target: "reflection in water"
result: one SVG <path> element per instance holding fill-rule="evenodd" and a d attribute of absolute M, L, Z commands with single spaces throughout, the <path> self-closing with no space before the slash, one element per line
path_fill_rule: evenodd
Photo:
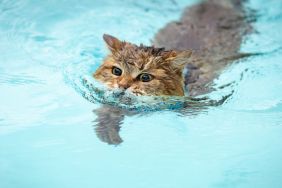
<path fill-rule="evenodd" d="M 115 106 L 103 104 L 100 108 L 92 110 L 97 117 L 94 121 L 94 127 L 97 137 L 103 142 L 107 143 L 111 145 L 118 145 L 123 142 L 123 139 L 120 137 L 119 132 L 124 119 L 127 116 L 141 115 L 148 114 L 148 112 L 142 112 L 130 109 L 126 109 Z M 224 103 L 232 94 L 224 96 L 219 100 L 209 100 L 206 98 L 197 98 L 191 99 L 185 103 L 183 108 L 181 109 L 169 110 L 175 112 L 181 115 L 189 116 L 198 114 L 202 112 L 210 107 L 218 106 Z"/>
<path fill-rule="evenodd" d="M 97 118 L 93 121 L 97 124 L 93 125 L 95 126 L 95 131 L 99 139 L 103 142 L 105 142 L 112 145 L 117 145 L 121 143 L 123 141 L 119 134 L 120 126 L 125 116 L 126 116 L 137 114 L 128 110 L 119 108 L 114 106 L 106 105 L 101 105 L 103 106 L 99 108 L 92 111 L 97 115 Z"/>
<path fill-rule="evenodd" d="M 102 107 L 92 111 L 97 115 L 97 119 L 93 122 L 97 123 L 95 125 L 95 130 L 98 137 L 102 142 L 106 142 L 106 143 L 115 145 L 119 144 L 123 141 L 120 136 L 119 134 L 120 126 L 124 118 L 124 115 L 121 110 L 117 108 L 113 108 L 109 106 L 104 106 Z"/>

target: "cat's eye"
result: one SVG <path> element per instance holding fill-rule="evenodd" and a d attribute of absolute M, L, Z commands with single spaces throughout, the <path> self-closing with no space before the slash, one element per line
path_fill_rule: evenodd
<path fill-rule="evenodd" d="M 121 69 L 117 67 L 113 67 L 112 70 L 112 74 L 116 75 L 117 76 L 121 76 L 122 74 L 122 70 Z"/>
<path fill-rule="evenodd" d="M 149 74 L 145 73 L 139 75 L 139 80 L 143 82 L 148 82 L 152 80 L 153 78 L 153 76 Z"/>

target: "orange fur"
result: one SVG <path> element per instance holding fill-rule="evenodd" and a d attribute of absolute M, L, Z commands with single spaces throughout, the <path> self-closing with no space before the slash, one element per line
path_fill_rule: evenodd
<path fill-rule="evenodd" d="M 111 88 L 117 88 L 129 91 L 136 95 L 163 96 L 161 95 L 184 96 L 184 79 L 182 74 L 184 66 L 187 62 L 188 57 L 191 55 L 191 51 L 175 52 L 177 51 L 166 51 L 162 48 L 147 47 L 142 45 L 138 46 L 127 42 L 123 42 L 114 37 L 105 34 L 103 37 L 111 53 L 105 58 L 103 63 L 94 74 L 94 78 L 105 84 Z M 139 76 L 144 73 L 148 74 L 152 76 L 152 80 L 146 82 L 140 81 Z M 119 76 L 112 74 L 113 67 L 118 67 L 123 73 Z"/>

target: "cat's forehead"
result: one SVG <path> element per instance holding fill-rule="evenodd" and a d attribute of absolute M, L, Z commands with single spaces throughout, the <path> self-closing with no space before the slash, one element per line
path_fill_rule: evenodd
<path fill-rule="evenodd" d="M 139 46 L 133 46 L 135 47 L 130 46 L 130 47 L 125 48 L 118 53 L 114 55 L 114 59 L 119 62 L 127 64 L 129 66 L 134 66 L 141 70 L 141 69 L 148 68 L 153 68 L 153 66 L 156 66 L 158 62 L 162 61 L 162 58 L 161 53 L 163 50 L 163 48 L 158 48 Z"/>

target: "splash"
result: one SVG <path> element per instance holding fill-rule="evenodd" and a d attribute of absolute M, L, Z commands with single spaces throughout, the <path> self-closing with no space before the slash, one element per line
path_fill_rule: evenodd
<path fill-rule="evenodd" d="M 110 105 L 121 108 L 134 111 L 141 112 L 155 111 L 166 110 L 179 110 L 188 109 L 192 110 L 206 108 L 210 106 L 217 106 L 223 104 L 231 95 L 231 94 L 224 96 L 218 100 L 211 99 L 207 97 L 195 98 L 190 97 L 186 96 L 185 97 L 171 96 L 137 96 L 129 92 L 125 92 L 118 89 L 110 89 L 105 86 L 91 77 L 85 76 L 80 78 L 80 84 L 76 87 L 83 97 L 89 101 L 93 103 L 100 103 Z"/>

